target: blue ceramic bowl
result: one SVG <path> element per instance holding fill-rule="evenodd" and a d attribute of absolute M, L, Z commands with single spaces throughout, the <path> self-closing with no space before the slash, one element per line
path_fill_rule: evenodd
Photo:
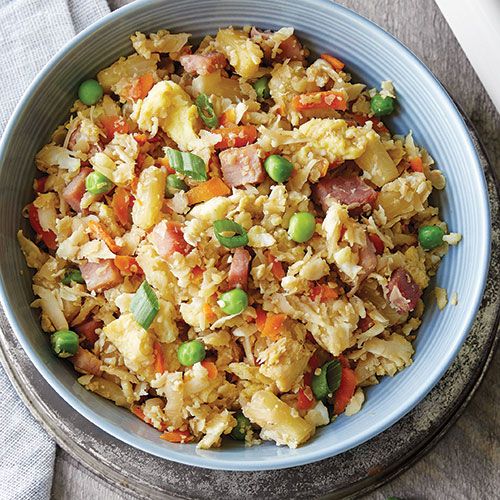
<path fill-rule="evenodd" d="M 55 56 L 34 81 L 14 113 L 0 146 L 0 233 L 0 267 L 1 301 L 19 341 L 41 374 L 73 408 L 101 428 L 124 442 L 165 459 L 208 468 L 251 471 L 295 466 L 327 458 L 357 446 L 388 428 L 415 406 L 439 380 L 455 357 L 468 332 L 481 300 L 489 261 L 490 227 L 487 191 L 479 161 L 463 120 L 447 93 L 425 66 L 404 46 L 380 28 L 356 14 L 327 0 L 303 0 L 299 2 L 256 0 L 140 0 L 111 14 L 84 31 Z M 33 298 L 29 273 L 15 238 L 16 230 L 25 226 L 20 209 L 32 199 L 31 185 L 35 170 L 33 158 L 57 125 L 65 121 L 79 83 L 132 50 L 128 36 L 138 30 L 146 32 L 166 28 L 174 32 L 185 31 L 199 37 L 228 25 L 255 25 L 265 28 L 292 26 L 314 53 L 331 52 L 344 61 L 356 80 L 375 86 L 385 79 L 392 79 L 397 90 L 400 111 L 387 122 L 392 130 L 401 133 L 413 130 L 417 142 L 427 148 L 447 177 L 447 188 L 436 199 L 451 230 L 463 234 L 463 241 L 444 258 L 436 280 L 439 286 L 458 293 L 459 303 L 440 312 L 430 300 L 415 345 L 414 364 L 392 379 L 386 378 L 367 391 L 367 400 L 361 411 L 353 417 L 342 416 L 333 424 L 319 430 L 311 442 L 293 451 L 270 443 L 248 449 L 231 442 L 216 450 L 200 451 L 193 445 L 174 445 L 160 440 L 157 431 L 139 421 L 134 415 L 83 389 L 69 366 L 52 355 L 46 335 L 41 332 L 36 313 L 28 307 Z"/>

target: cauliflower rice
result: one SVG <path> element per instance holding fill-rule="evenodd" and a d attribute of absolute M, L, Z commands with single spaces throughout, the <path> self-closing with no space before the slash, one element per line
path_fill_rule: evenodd
<path fill-rule="evenodd" d="M 448 233 L 437 247 L 425 250 L 419 242 L 418 229 L 426 225 L 448 230 L 428 198 L 434 189 L 443 189 L 446 181 L 429 154 L 415 144 L 410 133 L 405 137 L 392 135 L 371 110 L 370 101 L 378 92 L 352 81 L 342 62 L 326 54 L 312 62 L 290 27 L 271 33 L 248 27 L 240 29 L 227 28 L 204 38 L 196 49 L 189 44 L 189 34 L 164 31 L 130 36 L 135 53 L 98 72 L 97 79 L 105 94 L 92 106 L 76 100 L 69 121 L 57 129 L 35 158 L 42 177 L 35 180 L 36 199 L 24 210 L 36 234 L 32 239 L 17 233 L 29 267 L 34 268 L 32 306 L 41 310 L 41 328 L 48 333 L 69 329 L 79 335 L 78 351 L 70 358 L 84 387 L 132 411 L 171 442 L 196 442 L 199 448 L 218 447 L 229 433 L 251 445 L 266 440 L 296 448 L 341 414 L 352 415 L 361 410 L 365 397 L 364 388 L 411 365 L 414 340 L 424 311 L 421 295 L 450 245 L 459 243 L 460 235 Z M 225 247 L 214 232 L 215 220 L 235 221 L 246 235 L 246 246 Z M 150 324 L 139 319 L 133 298 L 144 280 L 150 287 L 156 307 Z M 269 155 L 280 155 L 292 163 L 293 171 L 285 182 L 274 182 L 262 166 Z M 291 218 L 302 211 L 313 215 L 313 236 L 300 244 L 288 232 Z M 194 339 L 202 342 L 204 359 L 189 366 L 180 363 L 179 346 Z M 231 289 L 245 289 L 248 305 L 233 315 L 224 311 L 223 294 Z M 338 379 L 323 397 L 318 397 L 316 383 L 326 362 L 336 363 Z M 90 193 L 86 178 L 97 171 L 110 181 L 111 189 L 101 194 Z M 204 171 L 191 176 L 186 155 L 176 167 L 172 151 L 190 152 Z M 206 97 L 204 109 L 213 112 L 211 128 L 199 113 L 199 96 Z M 395 89 L 388 80 L 381 85 L 380 97 L 396 99 Z M 166 178 L 176 173 L 182 189 L 166 189 Z M 446 305 L 446 290 L 436 289 L 440 309 Z M 255 82 L 263 77 L 266 90 L 257 94 Z M 69 280 L 67 272 L 79 270 L 83 279 Z"/>

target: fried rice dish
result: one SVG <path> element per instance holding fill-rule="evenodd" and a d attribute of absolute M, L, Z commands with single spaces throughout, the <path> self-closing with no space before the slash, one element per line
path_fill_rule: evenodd
<path fill-rule="evenodd" d="M 40 325 L 55 355 L 72 364 L 82 386 L 126 409 L 159 431 L 158 436 L 170 443 L 191 444 L 203 449 L 218 447 L 228 438 L 249 446 L 269 441 L 294 448 L 310 440 L 318 428 L 361 411 L 365 398 L 365 388 L 410 366 L 424 308 L 422 297 L 450 245 L 458 244 L 461 235 L 450 232 L 429 200 L 432 191 L 445 189 L 445 178 L 430 155 L 408 135 L 393 135 L 382 120 L 400 111 L 392 82 L 382 81 L 378 89 L 353 82 L 345 63 L 330 53 L 314 57 L 288 26 L 273 32 L 250 27 L 224 28 L 194 44 L 187 33 L 136 33 L 131 36 L 133 52 L 80 84 L 67 122 L 57 128 L 36 157 L 35 198 L 23 211 L 32 228 L 18 233 L 19 242 L 33 275 L 34 308 L 40 311 Z M 428 298 L 435 298 L 440 309 L 448 305 L 447 290 L 432 285 Z"/>

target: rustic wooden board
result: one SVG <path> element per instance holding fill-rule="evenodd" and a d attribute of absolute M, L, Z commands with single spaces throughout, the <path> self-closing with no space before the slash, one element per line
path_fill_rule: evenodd
<path fill-rule="evenodd" d="M 373 494 L 369 498 L 384 498 L 391 494 L 406 498 L 452 498 L 456 499 L 495 498 L 499 491 L 498 470 L 500 460 L 498 446 L 498 376 L 500 372 L 499 356 L 497 355 L 481 387 L 463 415 L 434 450 L 405 473 Z M 402 41 L 424 61 L 442 82 L 472 120 L 492 160 L 495 171 L 500 174 L 500 118 L 433 0 L 397 0 L 340 0 L 339 3 L 351 8 L 379 24 Z M 53 493 L 57 499 L 110 499 L 129 498 L 122 490 L 110 487 L 80 465 L 65 452 L 58 450 Z M 116 8 L 130 2 L 127 0 L 110 0 L 110 7 Z"/>

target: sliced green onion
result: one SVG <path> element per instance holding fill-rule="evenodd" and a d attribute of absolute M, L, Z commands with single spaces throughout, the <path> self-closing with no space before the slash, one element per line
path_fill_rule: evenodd
<path fill-rule="evenodd" d="M 340 385 L 342 369 L 340 361 L 337 359 L 326 363 L 321 367 L 321 371 L 319 375 L 314 375 L 312 380 L 311 387 L 316 399 L 321 400 L 326 398 L 330 394 L 336 391 Z"/>
<path fill-rule="evenodd" d="M 176 192 L 181 191 L 185 191 L 189 190 L 189 186 L 176 174 L 171 174 L 167 176 L 165 194 L 167 198 L 172 198 Z"/>
<path fill-rule="evenodd" d="M 147 330 L 153 321 L 159 311 L 159 306 L 158 299 L 155 293 L 147 282 L 148 281 L 143 281 L 143 282 L 136 292 L 131 302 L 131 310 L 135 319 L 143 328 Z"/>
<path fill-rule="evenodd" d="M 65 285 L 70 286 L 71 282 L 75 282 L 80 284 L 84 284 L 85 282 L 83 278 L 80 270 L 76 269 L 68 269 L 65 273 L 64 277 L 61 282 Z"/>
<path fill-rule="evenodd" d="M 213 225 L 216 238 L 221 244 L 227 248 L 235 248 L 247 245 L 249 240 L 247 233 L 241 225 L 233 221 L 226 219 L 216 220 Z"/>
<path fill-rule="evenodd" d="M 197 96 L 195 101 L 198 111 L 199 116 L 208 127 L 213 128 L 218 128 L 219 122 L 209 98 L 206 94 L 202 93 Z"/>
<path fill-rule="evenodd" d="M 191 178 L 194 180 L 207 180 L 206 166 L 204 160 L 198 156 L 194 154 L 186 152 L 183 152 L 169 148 L 167 151 L 167 156 L 171 167 L 178 172 Z"/>

